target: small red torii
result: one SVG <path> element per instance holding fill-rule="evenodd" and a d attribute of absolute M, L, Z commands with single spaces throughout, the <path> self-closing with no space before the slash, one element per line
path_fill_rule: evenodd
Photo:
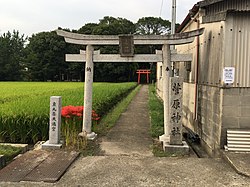
<path fill-rule="evenodd" d="M 140 75 L 142 74 L 146 74 L 147 78 L 147 83 L 149 83 L 149 74 L 152 72 L 150 70 L 144 69 L 139 69 L 139 71 L 138 69 L 136 73 L 138 74 L 138 84 L 140 84 Z"/>

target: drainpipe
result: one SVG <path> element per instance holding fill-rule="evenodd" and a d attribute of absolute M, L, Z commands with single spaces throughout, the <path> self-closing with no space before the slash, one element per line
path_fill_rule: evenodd
<path fill-rule="evenodd" d="M 199 42 L 200 44 L 200 40 L 199 36 L 197 36 L 196 45 L 196 63 L 195 80 L 195 93 L 194 114 L 195 114 L 194 119 L 196 122 L 198 119 L 198 86 L 199 80 L 198 82 L 199 78 L 199 57 L 200 47 Z M 201 28 L 200 27 L 199 14 L 198 15 L 196 19 L 197 25 L 197 29 Z"/>

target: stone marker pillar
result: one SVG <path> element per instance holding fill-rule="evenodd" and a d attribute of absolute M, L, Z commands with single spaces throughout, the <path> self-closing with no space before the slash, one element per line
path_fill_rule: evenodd
<path fill-rule="evenodd" d="M 182 106 L 183 86 L 183 79 L 178 77 L 171 77 L 170 80 L 170 124 L 170 130 L 171 128 L 170 135 L 170 145 L 183 145 L 182 138 L 182 115 L 183 117 L 182 110 Z"/>
<path fill-rule="evenodd" d="M 169 142 L 170 127 L 169 126 L 169 80 L 171 76 L 171 54 L 170 45 L 163 45 L 162 49 L 163 59 L 162 75 L 163 79 L 163 95 L 164 113 L 164 135 L 163 135 L 159 137 L 160 141 L 164 141 Z"/>
<path fill-rule="evenodd" d="M 182 141 L 182 120 L 181 122 L 182 116 L 182 85 L 183 85 L 179 79 L 172 78 L 171 63 L 171 56 L 170 45 L 163 45 L 162 51 L 163 53 L 163 70 L 162 74 L 163 78 L 163 93 L 164 115 L 164 135 L 160 136 L 159 140 L 163 142 L 163 147 L 164 151 L 171 153 L 188 154 L 189 152 L 189 148 L 186 142 Z M 170 83 L 170 79 L 173 81 Z"/>
<path fill-rule="evenodd" d="M 49 140 L 42 144 L 42 148 L 52 148 L 56 149 L 61 148 L 62 144 L 60 144 L 60 140 L 61 124 L 61 115 L 62 101 L 61 96 L 52 96 L 50 99 L 50 112 L 49 131 Z"/>
<path fill-rule="evenodd" d="M 83 120 L 83 124 L 82 133 L 80 133 L 80 136 L 87 136 L 87 139 L 93 140 L 96 136 L 97 135 L 93 132 L 92 131 L 92 95 L 93 77 L 94 68 L 93 61 L 93 54 L 94 50 L 93 46 L 89 45 L 87 45 L 86 50 L 86 58 L 85 73 L 85 77 L 84 96 L 84 105 Z"/>

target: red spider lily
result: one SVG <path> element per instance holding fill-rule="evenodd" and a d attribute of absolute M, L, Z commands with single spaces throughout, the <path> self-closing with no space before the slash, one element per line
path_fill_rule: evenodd
<path fill-rule="evenodd" d="M 63 107 L 61 113 L 62 117 L 70 118 L 70 117 L 72 114 L 72 108 L 75 107 L 70 105 L 68 106 Z"/>
<path fill-rule="evenodd" d="M 78 116 L 78 117 L 82 116 L 84 108 L 82 107 L 84 106 L 76 106 L 72 108 L 72 115 L 74 116 Z"/>
<path fill-rule="evenodd" d="M 100 118 L 97 113 L 93 110 L 92 111 L 92 120 L 97 121 L 100 119 Z"/>
<path fill-rule="evenodd" d="M 62 117 L 69 118 L 73 117 L 77 117 L 81 119 L 83 115 L 83 113 L 84 107 L 82 106 L 73 106 L 69 105 L 69 106 L 62 107 L 62 111 L 61 113 Z M 100 118 L 97 113 L 93 110 L 92 111 L 92 120 L 97 121 L 100 119 Z"/>

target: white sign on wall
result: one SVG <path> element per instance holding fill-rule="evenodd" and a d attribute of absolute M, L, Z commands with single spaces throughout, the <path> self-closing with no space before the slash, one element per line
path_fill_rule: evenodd
<path fill-rule="evenodd" d="M 223 82 L 226 84 L 232 84 L 234 83 L 235 75 L 235 68 L 233 67 L 225 67 L 223 70 Z"/>

